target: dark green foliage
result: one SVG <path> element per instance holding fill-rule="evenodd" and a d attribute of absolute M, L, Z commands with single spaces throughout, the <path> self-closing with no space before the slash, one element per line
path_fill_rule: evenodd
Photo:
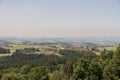
<path fill-rule="evenodd" d="M 95 57 L 96 56 L 93 52 L 89 51 L 83 51 L 79 52 L 81 51 L 69 50 L 61 50 L 58 52 L 62 55 L 75 57 L 77 56 L 78 57 Z"/>
<path fill-rule="evenodd" d="M 108 51 L 106 52 L 105 52 L 100 55 L 103 60 L 110 59 L 114 58 L 113 57 L 114 52 L 112 51 Z"/>
<path fill-rule="evenodd" d="M 48 80 L 48 74 L 47 76 L 48 72 L 48 70 L 44 67 L 40 66 L 38 67 L 32 68 L 28 75 L 29 75 L 29 80 Z"/>
<path fill-rule="evenodd" d="M 83 80 L 87 78 L 88 74 L 88 69 L 90 61 L 86 59 L 81 59 L 77 62 L 76 63 L 74 66 L 73 79 L 75 80 L 82 79 Z"/>
<path fill-rule="evenodd" d="M 25 48 L 23 49 L 17 49 L 15 53 L 13 54 L 25 54 L 30 53 L 39 52 L 39 49 L 35 48 Z"/>
<path fill-rule="evenodd" d="M 79 51 L 69 50 L 61 50 L 58 52 L 62 55 L 80 55 L 80 52 Z"/>
<path fill-rule="evenodd" d="M 72 59 L 71 59 L 67 60 L 67 61 L 63 66 L 62 71 L 63 69 L 64 74 L 66 74 L 66 76 L 67 80 L 68 80 L 72 77 L 70 76 L 73 75 L 73 68 L 74 70 L 73 66 L 76 60 Z"/>
<path fill-rule="evenodd" d="M 59 64 L 63 64 L 65 62 L 66 58 L 62 58 L 57 56 L 52 55 L 54 56 L 47 56 L 39 54 L 14 54 L 14 55 L 6 57 L 4 57 L 0 58 L 0 65 L 1 63 L 0 68 L 16 67 L 20 67 L 27 64 L 34 67 L 35 66 L 43 65 L 46 66 L 50 66 L 48 67 L 52 66 L 51 67 Z"/>
<path fill-rule="evenodd" d="M 25 65 L 21 67 L 20 73 L 23 74 L 28 74 L 30 72 L 30 68 L 32 68 L 28 65 Z"/>
<path fill-rule="evenodd" d="M 88 80 L 102 80 L 102 69 L 98 63 L 96 62 L 92 62 L 89 64 L 88 71 Z"/>
<path fill-rule="evenodd" d="M 95 54 L 93 52 L 89 51 L 84 51 L 82 52 L 70 50 L 60 50 L 60 54 L 64 56 L 60 57 L 55 55 L 52 55 L 48 56 L 40 54 L 25 54 L 27 53 L 34 52 L 34 49 L 30 49 L 18 50 L 14 53 L 14 55 L 6 57 L 1 57 L 0 60 L 0 76 L 1 80 L 120 80 L 120 45 L 119 45 L 116 50 L 115 52 L 111 51 L 105 51 L 99 56 L 95 56 Z M 36 49 L 35 51 L 37 51 Z"/>
<path fill-rule="evenodd" d="M 5 49 L 0 47 L 0 53 L 4 54 L 2 53 L 6 54 L 4 53 L 10 53 L 10 49 Z"/>
<path fill-rule="evenodd" d="M 111 60 L 108 65 L 105 66 L 103 75 L 105 79 L 105 80 L 109 80 L 107 79 L 112 80 L 120 80 L 120 44 L 117 48 L 116 52 L 113 54 L 113 58 Z"/>
<path fill-rule="evenodd" d="M 60 70 L 55 70 L 57 71 L 53 71 L 50 75 L 49 73 L 49 80 L 70 80 L 68 79 L 67 79 L 65 74 Z"/>
<path fill-rule="evenodd" d="M 36 48 L 24 48 L 23 50 L 27 52 L 38 52 L 40 50 Z"/>

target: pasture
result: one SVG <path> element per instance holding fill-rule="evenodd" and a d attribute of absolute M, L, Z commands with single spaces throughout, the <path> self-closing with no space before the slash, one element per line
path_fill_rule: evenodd
<path fill-rule="evenodd" d="M 116 47 L 98 47 L 97 49 L 101 51 L 103 51 L 105 49 L 108 51 L 115 51 Z"/>
<path fill-rule="evenodd" d="M 31 48 L 45 49 L 47 49 L 49 47 L 45 45 L 46 46 L 42 45 L 21 45 L 23 44 L 19 45 L 21 44 L 17 45 L 12 44 L 10 45 L 0 45 L 0 47 L 7 49 L 10 49 L 10 53 L 2 54 L 0 54 L 0 58 L 2 56 L 10 56 L 18 49 Z M 38 54 L 42 54 L 44 52 L 35 52 Z"/>

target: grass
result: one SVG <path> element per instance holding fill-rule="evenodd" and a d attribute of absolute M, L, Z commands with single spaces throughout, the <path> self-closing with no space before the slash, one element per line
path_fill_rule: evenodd
<path fill-rule="evenodd" d="M 8 49 L 10 49 L 10 53 L 6 54 L 0 54 L 0 58 L 2 56 L 11 56 L 16 50 L 17 49 L 31 48 L 36 48 L 43 49 L 47 49 L 49 46 L 44 45 L 46 46 L 42 45 L 14 45 L 12 44 L 8 46 L 0 45 L 0 47 L 2 47 Z M 108 51 L 115 51 L 116 47 L 105 47 L 101 48 L 103 47 L 98 47 L 99 50 L 102 51 L 105 49 Z M 45 51 L 43 52 L 36 52 L 32 54 L 46 54 L 50 52 Z M 102 53 L 98 52 L 95 52 L 96 55 L 100 55 Z"/>
<path fill-rule="evenodd" d="M 32 53 L 35 54 L 44 54 L 44 52 L 34 52 L 36 53 Z"/>
<path fill-rule="evenodd" d="M 12 45 L 14 44 L 8 46 L 2 45 L 0 45 L 0 47 L 7 49 L 10 49 L 10 53 L 4 54 L 0 54 L 0 57 L 5 56 L 10 56 L 18 49 L 31 48 L 36 48 L 43 49 L 48 48 L 48 46 L 40 45 Z M 37 52 L 34 54 L 43 54 L 43 52 Z"/>
<path fill-rule="evenodd" d="M 6 49 L 10 49 L 10 52 L 13 53 L 17 50 L 15 49 L 19 49 L 30 48 L 48 48 L 48 46 L 38 45 L 15 45 L 5 46 L 1 45 L 0 47 L 2 47 Z"/>
<path fill-rule="evenodd" d="M 0 54 L 0 57 L 7 56 L 11 56 L 13 54 L 8 53 L 6 54 Z"/>
<path fill-rule="evenodd" d="M 97 48 L 101 51 L 104 51 L 105 48 L 107 51 L 115 51 L 116 49 L 116 47 L 99 47 Z M 98 52 L 94 51 L 95 54 L 99 56 L 101 53 L 102 52 Z"/>
<path fill-rule="evenodd" d="M 99 56 L 100 54 L 101 56 L 101 52 L 98 52 L 94 51 L 95 54 Z"/>
<path fill-rule="evenodd" d="M 115 51 L 116 47 L 105 47 L 106 50 L 111 51 Z"/>
<path fill-rule="evenodd" d="M 115 51 L 116 47 L 102 47 L 104 48 L 101 47 L 97 48 L 101 51 L 103 51 L 105 49 L 108 51 Z"/>

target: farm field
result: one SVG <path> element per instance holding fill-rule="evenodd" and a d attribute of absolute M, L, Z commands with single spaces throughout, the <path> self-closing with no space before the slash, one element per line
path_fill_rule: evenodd
<path fill-rule="evenodd" d="M 105 47 L 101 48 L 103 47 L 98 47 L 98 50 L 103 51 L 105 49 L 109 51 L 115 51 L 116 47 Z"/>
<path fill-rule="evenodd" d="M 98 47 L 97 50 L 98 48 L 99 52 L 98 51 L 94 51 L 95 54 L 99 56 L 101 53 L 101 51 L 104 51 L 104 49 L 108 51 L 115 51 L 116 49 L 116 47 Z"/>
<path fill-rule="evenodd" d="M 55 51 L 50 52 L 52 51 L 48 51 L 44 50 L 49 48 L 49 46 L 47 45 L 32 45 L 18 44 L 20 45 L 16 44 L 12 44 L 8 45 L 0 45 L 0 47 L 7 49 L 10 49 L 10 53 L 2 54 L 0 54 L 0 57 L 5 56 L 10 56 L 18 49 L 31 48 L 37 48 L 43 50 L 43 51 L 36 52 L 34 53 L 30 53 L 33 54 L 46 54 L 47 55 L 55 53 L 53 52 Z M 116 47 L 98 47 L 97 49 L 100 51 L 104 51 L 105 48 L 107 51 L 115 51 Z M 100 55 L 102 53 L 100 52 L 95 51 L 94 53 L 97 55 Z"/>
<path fill-rule="evenodd" d="M 10 53 L 2 54 L 0 54 L 0 57 L 5 56 L 10 56 L 18 49 L 31 48 L 45 49 L 47 49 L 49 47 L 45 45 L 46 46 L 42 45 L 0 45 L 0 47 L 7 49 L 10 49 Z M 41 54 L 46 53 L 48 52 L 35 52 L 35 54 Z"/>
<path fill-rule="evenodd" d="M 7 56 L 11 56 L 12 54 L 13 53 L 8 53 L 6 54 L 0 54 L 0 57 Z"/>

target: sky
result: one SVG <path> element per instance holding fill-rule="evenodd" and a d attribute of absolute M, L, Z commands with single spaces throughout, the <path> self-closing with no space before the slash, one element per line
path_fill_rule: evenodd
<path fill-rule="evenodd" d="M 93 37 L 105 37 L 105 36 L 109 37 L 114 36 L 119 36 L 120 38 L 120 0 L 0 0 L 0 36 L 4 36 L 21 37 L 82 37 L 86 36 Z"/>

